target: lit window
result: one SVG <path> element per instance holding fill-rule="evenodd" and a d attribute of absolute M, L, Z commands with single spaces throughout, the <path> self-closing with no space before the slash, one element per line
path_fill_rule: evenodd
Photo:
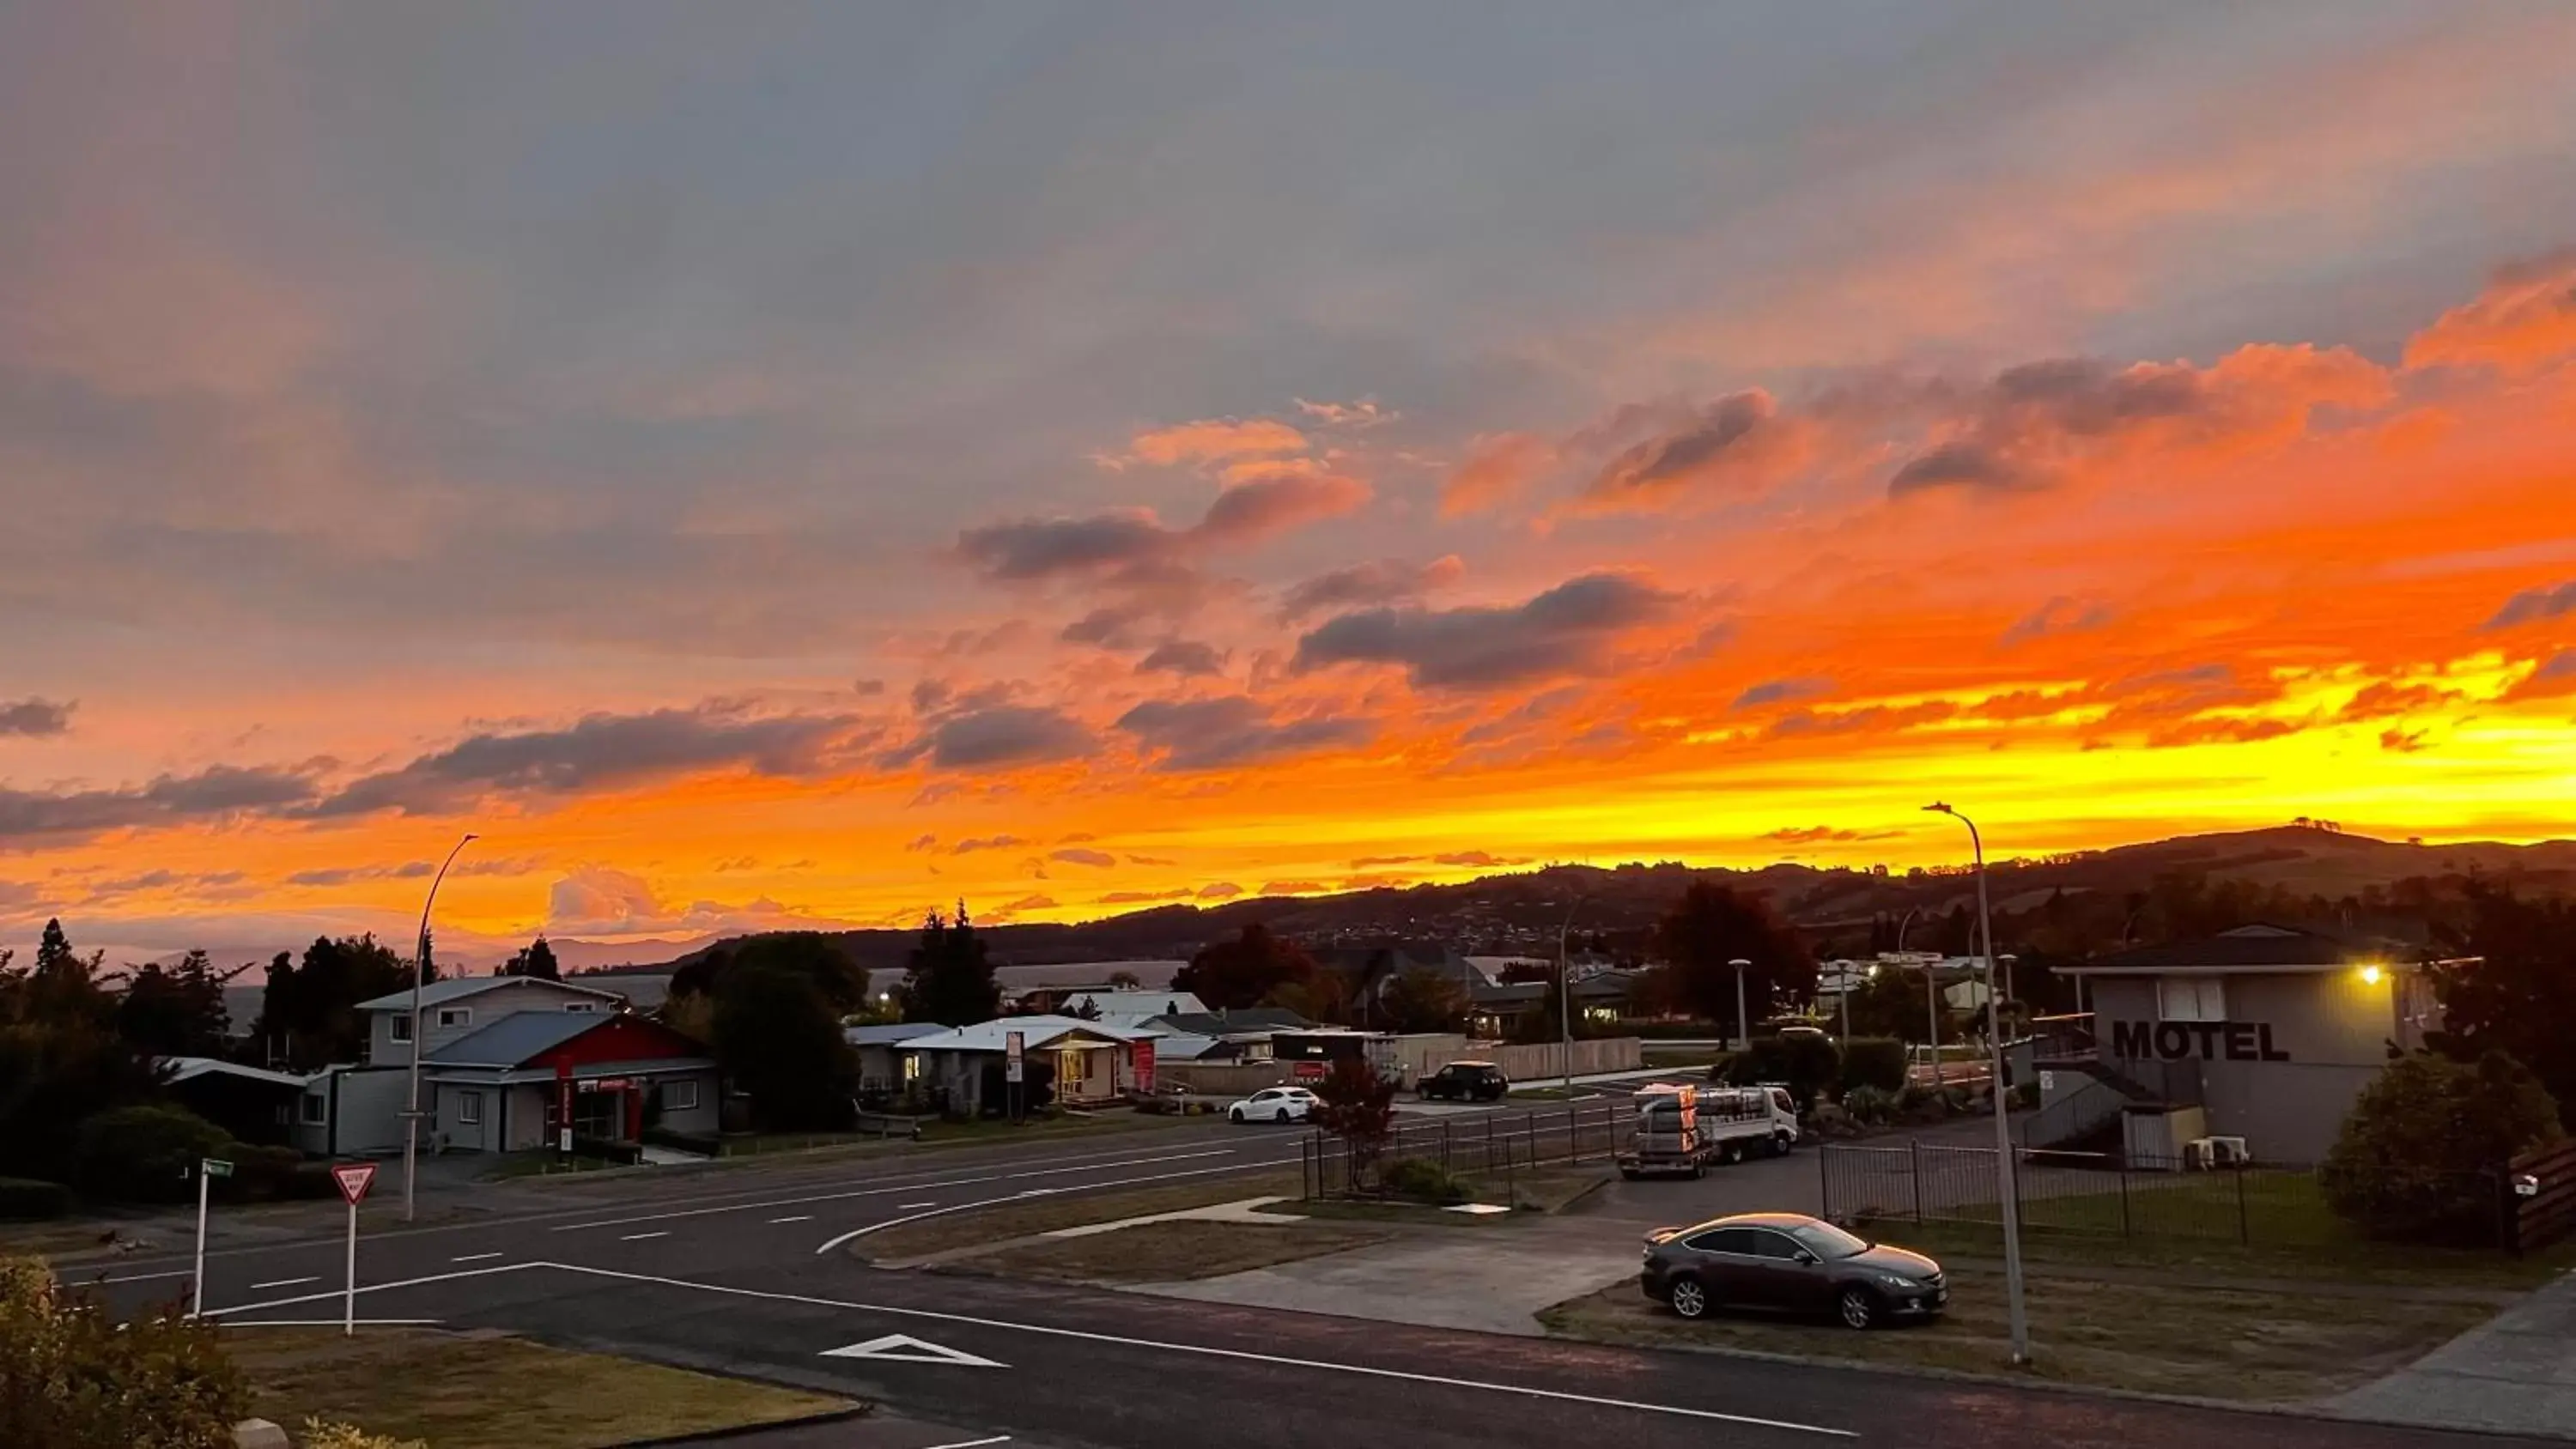
<path fill-rule="evenodd" d="M 2223 979 L 2212 976 L 2166 976 L 2158 981 L 2160 1020 L 2176 1022 L 2217 1022 L 2226 1020 Z"/>
<path fill-rule="evenodd" d="M 663 1108 L 667 1111 L 696 1109 L 700 1104 L 700 1084 L 693 1080 L 665 1082 L 660 1089 Z"/>
<path fill-rule="evenodd" d="M 459 1125 L 479 1126 L 481 1122 L 482 1095 L 480 1091 L 468 1090 L 459 1092 L 457 1100 L 457 1121 Z"/>

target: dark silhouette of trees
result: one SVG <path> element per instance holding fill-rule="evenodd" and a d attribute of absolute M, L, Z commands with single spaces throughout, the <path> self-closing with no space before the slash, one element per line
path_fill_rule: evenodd
<path fill-rule="evenodd" d="M 1000 992 L 989 961 L 986 942 L 974 931 L 965 903 L 959 901 L 953 918 L 945 920 L 935 911 L 927 917 L 918 943 L 912 953 L 902 991 L 906 1020 L 962 1027 L 994 1018 L 1000 1011 Z"/>
<path fill-rule="evenodd" d="M 127 969 L 125 988 L 115 1004 L 116 1031 L 137 1050 L 151 1056 L 219 1056 L 225 1048 L 228 1014 L 222 995 L 224 976 L 212 970 L 206 951 L 190 950 L 173 968 L 151 963 Z"/>
<path fill-rule="evenodd" d="M 2480 884 L 2470 888 L 2466 923 L 2440 932 L 2446 946 L 2462 963 L 2436 970 L 2432 986 L 2443 1013 L 2443 1030 L 2430 1036 L 2431 1045 L 2456 1060 L 2473 1063 L 2489 1052 L 2500 1052 L 2534 1071 L 2571 1127 L 2576 1127 L 2576 1033 L 2576 903 L 2566 899 L 2524 900 L 2506 889 Z"/>
<path fill-rule="evenodd" d="M 515 953 L 500 969 L 500 974 L 555 981 L 561 980 L 561 972 L 557 959 L 544 935 L 540 933 L 529 946 Z"/>
<path fill-rule="evenodd" d="M 362 1001 L 409 990 L 415 964 L 369 936 L 316 939 L 305 951 L 300 965 L 291 964 L 283 952 L 269 965 L 259 1032 L 294 1067 L 305 1069 L 361 1060 L 368 1041 L 368 1022 L 355 1006 Z"/>
<path fill-rule="evenodd" d="M 0 952 L 0 1143 L 10 1174 L 68 1181 L 81 1122 L 100 1111 L 152 1100 L 159 1088 L 147 1059 L 115 1031 L 116 999 L 95 981 L 94 965 L 73 954 L 59 923 L 48 923 L 36 960 L 25 967 L 14 967 L 12 953 Z"/>
<path fill-rule="evenodd" d="M 1274 936 L 1263 924 L 1256 922 L 1246 925 L 1235 940 L 1214 943 L 1201 949 L 1174 977 L 1173 988 L 1194 993 L 1213 1011 L 1257 1006 L 1282 989 L 1311 981 L 1320 971 L 1316 963 L 1296 945 Z"/>
<path fill-rule="evenodd" d="M 1430 1033 L 1456 1031 L 1470 1004 L 1468 993 L 1456 979 L 1429 967 L 1413 967 L 1383 981 L 1372 1015 L 1383 1030 L 1398 1033 Z"/>
<path fill-rule="evenodd" d="M 727 1078 L 749 1098 L 755 1119 L 768 1130 L 834 1130 L 848 1125 L 858 1074 L 856 1055 L 843 1036 L 838 1011 L 812 973 L 784 960 L 737 956 L 715 985 L 711 1022 L 712 1044 Z"/>
<path fill-rule="evenodd" d="M 1754 1022 L 1762 1020 L 1782 1001 L 1803 1001 L 1814 995 L 1816 965 L 1803 939 L 1777 915 L 1765 899 L 1706 882 L 1693 884 L 1663 919 L 1657 930 L 1657 945 L 1668 963 L 1669 991 L 1677 1003 L 1697 1017 L 1736 1029 L 1736 972 L 1729 962 L 1741 958 L 1751 963 L 1745 975 L 1745 1001 Z"/>

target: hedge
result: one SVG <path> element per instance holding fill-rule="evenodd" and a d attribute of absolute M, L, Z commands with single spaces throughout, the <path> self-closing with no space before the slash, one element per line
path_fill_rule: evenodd
<path fill-rule="evenodd" d="M 1841 1053 L 1831 1039 L 1818 1035 L 1803 1033 L 1788 1036 L 1758 1037 L 1718 1068 L 1712 1068 L 1712 1076 L 1731 1084 L 1785 1083 L 1802 1114 L 1811 1108 L 1819 1095 L 1841 1079 Z"/>
<path fill-rule="evenodd" d="M 1902 1091 L 1908 1076 L 1908 1058 L 1906 1045 L 1898 1039 L 1882 1037 L 1855 1037 L 1843 1043 L 1841 1086 L 1845 1093 L 1864 1086 L 1891 1093 Z"/>
<path fill-rule="evenodd" d="M 72 1206 L 72 1193 L 64 1184 L 24 1178 L 0 1177 L 0 1220 L 27 1220 L 59 1217 L 68 1213 Z"/>
<path fill-rule="evenodd" d="M 150 1202 L 179 1202 L 195 1197 L 197 1160 L 207 1157 L 222 1157 L 233 1142 L 221 1128 L 183 1108 L 170 1105 L 136 1105 L 100 1112 L 82 1123 L 75 1140 L 74 1177 L 85 1194 L 102 1199 Z"/>

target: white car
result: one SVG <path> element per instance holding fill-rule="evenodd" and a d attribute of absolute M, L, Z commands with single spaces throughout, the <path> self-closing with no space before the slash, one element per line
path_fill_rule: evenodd
<path fill-rule="evenodd" d="M 1265 1089 L 1231 1105 L 1228 1110 L 1229 1120 L 1235 1123 L 1256 1122 L 1286 1123 L 1306 1120 L 1310 1111 L 1318 1102 L 1313 1092 L 1301 1087 L 1275 1087 Z"/>

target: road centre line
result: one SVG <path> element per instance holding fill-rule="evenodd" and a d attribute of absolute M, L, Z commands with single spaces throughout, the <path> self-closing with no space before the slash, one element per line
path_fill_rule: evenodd
<path fill-rule="evenodd" d="M 910 1203 L 897 1205 L 896 1212 L 906 1212 L 934 1207 L 938 1204 L 934 1201 L 929 1201 Z"/>
<path fill-rule="evenodd" d="M 505 1256 L 502 1252 L 496 1251 L 463 1255 L 451 1258 L 450 1262 L 463 1263 L 489 1260 Z"/>
<path fill-rule="evenodd" d="M 520 1262 L 416 1277 L 379 1284 L 361 1284 L 353 1291 L 364 1294 L 516 1272 L 557 1265 L 540 1262 Z M 348 1289 L 332 1289 L 323 1292 L 264 1302 L 241 1304 L 223 1308 L 206 1310 L 198 1316 L 205 1318 L 223 1318 L 234 1315 L 325 1301 L 342 1301 Z"/>
<path fill-rule="evenodd" d="M 928 1449 L 983 1449 L 988 1446 L 1009 1442 L 1011 1436 L 1004 1435 L 934 1446 L 928 1446 Z"/>
<path fill-rule="evenodd" d="M 290 1287 L 320 1281 L 319 1276 L 315 1275 L 251 1284 L 249 1290 L 253 1292 Z"/>
<path fill-rule="evenodd" d="M 101 1285 L 112 1285 L 192 1276 L 192 1270 L 179 1270 L 100 1278 L 92 1281 Z M 66 1271 L 58 1268 L 57 1272 Z"/>
<path fill-rule="evenodd" d="M 557 1233 L 642 1224 L 724 1213 L 798 1206 L 991 1182 L 1017 1180 L 1156 1163 L 1235 1155 L 1235 1148 L 1214 1148 L 1190 1152 L 1166 1154 L 1124 1160 L 956 1178 L 945 1181 L 872 1187 L 829 1193 L 637 1215 L 554 1226 L 548 1230 Z M 1273 1165 L 1265 1162 L 1238 1164 L 1237 1168 Z"/>
<path fill-rule="evenodd" d="M 778 1217 L 769 1220 L 772 1225 L 800 1222 L 813 1221 L 813 1215 L 807 1214 Z"/>
<path fill-rule="evenodd" d="M 1185 1178 L 1242 1171 L 1242 1164 L 1189 1170 L 1087 1184 L 1071 1188 L 1041 1189 L 1016 1193 L 1009 1196 L 943 1206 L 851 1230 L 827 1241 L 815 1250 L 816 1256 L 827 1254 L 855 1239 L 887 1229 L 930 1218 L 982 1207 L 1020 1203 L 1041 1195 L 1068 1195 L 1102 1189 L 1120 1188 Z"/>
<path fill-rule="evenodd" d="M 880 1314 L 1176 1353 L 1333 1372 L 1673 1416 L 1848 1439 L 1859 1437 L 1853 1431 L 1795 1422 L 1504 1383 L 1496 1383 L 1373 1366 L 1272 1354 L 1200 1344 L 1159 1341 L 1034 1323 L 989 1319 L 960 1313 L 788 1294 L 570 1264 L 544 1265 L 579 1274 L 756 1299 Z"/>
<path fill-rule="evenodd" d="M 660 1230 L 621 1236 L 620 1241 L 630 1242 L 662 1238 L 670 1235 L 668 1230 Z"/>

